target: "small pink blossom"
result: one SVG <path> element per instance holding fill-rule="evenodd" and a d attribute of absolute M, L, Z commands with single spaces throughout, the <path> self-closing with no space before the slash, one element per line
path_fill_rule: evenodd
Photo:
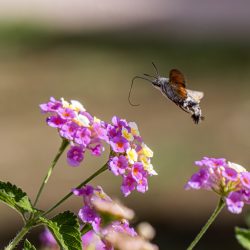
<path fill-rule="evenodd" d="M 74 166 L 79 166 L 81 162 L 84 158 L 84 154 L 83 149 L 81 146 L 71 146 L 71 147 L 68 152 L 67 154 L 67 158 L 69 165 L 76 167 Z"/>

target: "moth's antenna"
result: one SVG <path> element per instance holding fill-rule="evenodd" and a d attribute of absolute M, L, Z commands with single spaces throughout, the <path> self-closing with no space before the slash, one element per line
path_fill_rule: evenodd
<path fill-rule="evenodd" d="M 152 64 L 155 69 L 157 77 L 159 77 L 159 73 L 157 68 L 155 64 L 154 63 L 153 61 Z"/>
<path fill-rule="evenodd" d="M 129 91 L 128 100 L 130 105 L 133 106 L 138 106 L 141 104 L 133 104 L 130 100 L 131 93 L 133 86 L 135 78 L 136 79 L 142 79 L 150 82 L 151 83 L 153 82 L 148 79 L 143 77 L 137 76 L 136 76 L 132 79 L 131 86 Z"/>
<path fill-rule="evenodd" d="M 147 74 L 142 74 L 145 76 L 157 79 L 157 78 L 158 77 L 154 76 Z"/>

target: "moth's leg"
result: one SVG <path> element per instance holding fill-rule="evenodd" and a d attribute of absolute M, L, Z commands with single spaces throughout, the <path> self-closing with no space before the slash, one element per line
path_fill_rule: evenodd
<path fill-rule="evenodd" d="M 178 105 L 181 109 L 187 113 L 190 113 L 185 109 L 186 108 L 182 106 L 184 105 Z"/>

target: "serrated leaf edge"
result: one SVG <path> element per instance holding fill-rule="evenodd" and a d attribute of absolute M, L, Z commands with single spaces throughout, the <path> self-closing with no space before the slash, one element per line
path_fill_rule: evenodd
<path fill-rule="evenodd" d="M 68 237 L 70 237 L 74 239 L 73 245 L 71 242 L 70 248 L 71 246 L 70 250 L 76 249 L 74 250 L 79 250 L 79 245 L 80 246 L 82 246 L 81 239 L 80 226 L 76 215 L 70 211 L 66 211 L 64 212 L 59 214 L 54 217 L 50 220 L 47 219 L 42 217 L 40 218 L 41 222 L 47 226 L 57 241 L 60 246 L 65 250 L 69 250 L 67 243 L 65 243 L 65 236 L 64 238 L 62 233 L 61 235 L 60 229 L 61 228 L 65 226 L 69 227 L 72 225 L 68 224 L 64 225 L 57 222 L 59 221 L 56 220 L 64 219 L 70 216 L 72 221 L 72 223 L 71 223 L 74 227 L 77 226 L 79 234 L 79 238 L 77 237 L 75 233 L 71 231 L 65 232 L 64 231 L 64 235 L 68 235 Z M 58 239 L 54 232 L 53 228 L 53 224 L 57 227 L 57 231 L 61 236 L 60 239 Z M 80 248 L 81 250 L 82 248 L 82 247 Z M 59 231 L 58 229 L 59 227 Z"/>

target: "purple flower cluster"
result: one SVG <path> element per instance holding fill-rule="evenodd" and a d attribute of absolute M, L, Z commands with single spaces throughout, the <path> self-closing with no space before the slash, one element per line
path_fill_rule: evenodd
<path fill-rule="evenodd" d="M 71 166 L 78 166 L 84 158 L 85 149 L 89 149 L 93 155 L 97 156 L 101 155 L 101 154 L 104 149 L 103 145 L 103 141 L 108 141 L 106 129 L 106 124 L 102 121 L 90 115 L 85 109 L 82 104 L 77 101 L 72 100 L 70 103 L 66 101 L 62 98 L 60 101 L 55 99 L 56 98 L 51 97 L 49 103 L 41 104 L 40 107 L 43 113 L 48 113 L 47 124 L 52 127 L 57 128 L 59 133 L 61 137 L 71 142 L 71 146 L 67 154 L 67 158 L 68 162 Z"/>
<path fill-rule="evenodd" d="M 112 124 L 107 124 L 107 134 L 109 138 L 109 143 L 112 149 L 112 155 L 109 162 L 109 168 L 113 173 L 115 175 L 121 175 L 123 179 L 121 190 L 125 196 L 128 196 L 132 191 L 136 189 L 140 192 L 146 192 L 148 189 L 148 183 L 147 178 L 148 176 L 157 175 L 156 171 L 154 170 L 150 160 L 153 156 L 152 150 L 145 144 L 144 144 L 137 127 L 136 123 L 132 122 L 128 122 L 115 116 L 112 120 Z"/>
<path fill-rule="evenodd" d="M 110 144 L 111 150 L 109 164 L 109 170 L 113 172 L 114 175 L 121 175 L 123 179 L 121 187 L 121 190 L 126 197 L 128 195 L 134 190 L 144 193 L 148 190 L 148 176 L 157 175 L 151 163 L 151 158 L 154 156 L 152 150 L 145 144 L 144 144 L 137 127 L 136 123 L 127 121 L 114 116 L 111 124 L 106 123 L 90 115 L 78 101 L 74 101 L 68 102 L 63 99 L 57 101 L 55 98 L 51 97 L 49 102 L 40 105 L 42 112 L 50 114 L 47 120 L 48 125 L 57 129 L 61 137 L 69 141 L 71 145 L 67 153 L 67 157 L 68 163 L 72 166 L 79 166 L 83 160 L 86 149 L 90 150 L 93 155 L 98 156 L 104 151 L 104 143 Z"/>
<path fill-rule="evenodd" d="M 154 250 L 158 249 L 157 246 L 153 245 L 143 238 L 139 236 L 133 228 L 129 224 L 129 220 L 133 219 L 134 215 L 133 211 L 117 202 L 113 201 L 99 186 L 96 188 L 89 185 L 80 189 L 74 189 L 73 192 L 76 196 L 80 196 L 83 198 L 84 206 L 80 210 L 78 214 L 79 217 L 83 223 L 91 225 L 92 230 L 86 233 L 82 238 L 84 250 L 89 248 L 101 250 L 128 249 L 133 249 L 138 250 L 145 249 Z M 130 248 L 126 248 L 126 242 L 130 240 Z M 119 247 L 122 243 L 123 247 Z"/>
<path fill-rule="evenodd" d="M 250 173 L 246 169 L 239 165 L 234 163 L 229 162 L 222 158 L 211 158 L 205 157 L 200 161 L 196 161 L 195 165 L 199 167 L 199 171 L 193 175 L 187 183 L 185 189 L 201 189 L 212 190 L 222 197 L 226 202 L 227 207 L 230 212 L 237 214 L 241 213 L 243 207 L 245 203 L 248 204 L 250 203 Z"/>
<path fill-rule="evenodd" d="M 79 211 L 78 215 L 81 220 L 85 223 L 91 224 L 92 227 L 95 232 L 100 233 L 106 225 L 107 223 L 106 219 L 102 219 L 106 216 L 105 215 L 109 214 L 109 218 L 112 218 L 111 226 L 115 228 L 120 231 L 120 230 L 125 231 L 132 236 L 136 234 L 133 228 L 130 228 L 127 219 L 132 219 L 134 215 L 133 211 L 115 202 L 104 192 L 100 186 L 96 188 L 88 185 L 80 189 L 74 189 L 73 192 L 76 196 L 81 196 L 83 199 L 84 205 Z"/>

